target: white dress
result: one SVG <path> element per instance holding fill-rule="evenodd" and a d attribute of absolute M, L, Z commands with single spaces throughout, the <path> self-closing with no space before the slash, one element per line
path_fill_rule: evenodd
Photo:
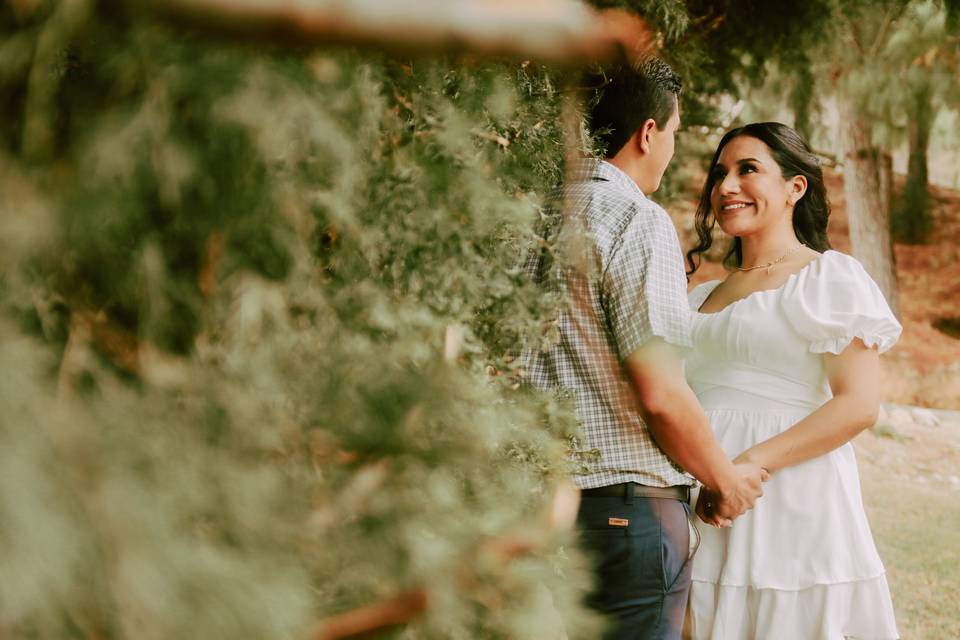
<path fill-rule="evenodd" d="M 702 540 L 694 561 L 691 606 L 695 639 L 758 639 L 795 640 L 890 639 L 898 637 L 889 590 L 864 511 L 853 447 L 848 443 L 827 454 L 773 474 L 756 506 L 722 531 L 696 520 Z M 687 379 L 698 397 L 725 452 L 731 457 L 785 430 L 832 397 L 820 354 L 842 352 L 855 337 L 883 352 L 894 344 L 902 330 L 873 280 L 855 259 L 835 251 L 826 251 L 776 289 L 755 292 L 714 314 L 693 313 L 693 347 L 685 360 Z M 698 285 L 690 294 L 691 309 L 697 311 L 719 280 Z"/>

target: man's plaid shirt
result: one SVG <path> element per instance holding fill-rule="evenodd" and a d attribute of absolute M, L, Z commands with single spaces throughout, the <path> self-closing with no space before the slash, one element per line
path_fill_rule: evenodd
<path fill-rule="evenodd" d="M 693 479 L 670 461 L 656 444 L 636 408 L 636 398 L 621 364 L 624 358 L 655 336 L 680 347 L 690 347 L 690 319 L 683 259 L 676 231 L 666 211 L 647 198 L 627 175 L 608 162 L 585 158 L 574 169 L 562 194 L 567 211 L 566 223 L 549 225 L 544 235 L 548 246 L 553 244 L 566 256 L 564 247 L 585 243 L 588 249 L 579 253 L 588 259 L 565 261 L 569 266 L 553 273 L 571 302 L 558 318 L 559 344 L 543 352 L 527 351 L 525 364 L 532 384 L 541 389 L 567 388 L 575 396 L 578 415 L 583 426 L 584 440 L 576 444 L 581 453 L 599 452 L 599 458 L 580 456 L 589 471 L 573 478 L 583 490 L 631 481 L 650 486 L 692 485 Z M 549 249 L 532 253 L 524 270 L 541 284 L 554 266 Z"/>

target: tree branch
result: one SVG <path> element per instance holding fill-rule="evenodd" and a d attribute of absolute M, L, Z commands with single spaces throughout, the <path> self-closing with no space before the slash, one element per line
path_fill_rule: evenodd
<path fill-rule="evenodd" d="M 240 39 L 264 39 L 281 46 L 358 46 L 411 54 L 461 53 L 538 59 L 546 62 L 574 64 L 623 56 L 634 59 L 651 54 L 655 47 L 654 33 L 641 18 L 620 10 L 596 12 L 583 5 L 559 0 L 533 0 L 521 3 L 498 2 L 490 0 L 462 0 L 458 3 L 435 0 L 408 0 L 401 2 L 335 2 L 331 0 L 308 3 L 276 0 L 109 0 L 128 9 L 146 11 L 189 28 L 197 28 Z"/>
<path fill-rule="evenodd" d="M 893 24 L 903 13 L 903 8 L 896 5 L 887 7 L 882 16 L 881 23 L 873 42 L 869 48 L 869 54 L 871 57 L 879 55 L 880 49 L 884 46 L 890 29 Z"/>
<path fill-rule="evenodd" d="M 412 590 L 374 604 L 331 617 L 321 622 L 313 633 L 309 636 L 310 640 L 338 640 L 358 637 L 408 622 L 426 610 L 429 600 L 426 590 L 421 588 Z"/>
<path fill-rule="evenodd" d="M 380 602 L 330 617 L 319 622 L 309 636 L 308 640 L 342 640 L 365 637 L 375 632 L 410 622 L 430 608 L 430 592 L 422 587 L 409 590 Z M 465 556 L 471 560 L 480 555 L 489 555 L 498 563 L 505 564 L 515 558 L 535 553 L 543 547 L 547 539 L 537 529 L 529 529 L 485 539 Z M 556 485 L 549 504 L 541 516 L 538 526 L 549 531 L 559 531 L 571 529 L 575 522 L 580 500 L 580 492 L 570 480 L 563 480 Z M 475 578 L 468 570 L 471 564 L 464 562 L 459 570 L 454 569 L 463 584 L 468 586 L 474 584 Z"/>

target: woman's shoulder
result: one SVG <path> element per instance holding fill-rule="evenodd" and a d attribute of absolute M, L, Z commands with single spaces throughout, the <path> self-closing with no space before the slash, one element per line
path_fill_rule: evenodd
<path fill-rule="evenodd" d="M 854 257 L 836 250 L 828 249 L 815 258 L 790 278 L 784 287 L 784 299 L 796 298 L 807 299 L 809 304 L 816 306 L 831 306 L 862 302 L 864 297 L 870 298 L 879 292 L 877 285 L 859 261 Z"/>
<path fill-rule="evenodd" d="M 863 289 L 872 289 L 877 287 L 875 282 L 856 258 L 836 250 L 828 249 L 812 259 L 796 273 L 789 277 L 783 288 L 785 293 L 793 296 L 810 297 L 822 299 L 826 297 L 845 296 Z"/>
<path fill-rule="evenodd" d="M 827 280 L 853 281 L 870 278 L 860 261 L 848 254 L 832 249 L 828 249 L 809 262 L 809 269 L 805 269 L 810 279 Z"/>

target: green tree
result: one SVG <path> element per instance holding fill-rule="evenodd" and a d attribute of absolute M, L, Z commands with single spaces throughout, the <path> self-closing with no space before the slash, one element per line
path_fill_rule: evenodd
<path fill-rule="evenodd" d="M 892 200 L 892 157 L 890 152 L 890 118 L 878 116 L 881 94 L 877 89 L 889 79 L 890 69 L 878 61 L 909 11 L 910 0 L 829 0 L 814 8 L 819 17 L 813 30 L 803 30 L 802 21 L 785 12 L 780 20 L 799 23 L 797 37 L 782 40 L 779 54 L 769 59 L 775 73 L 793 78 L 794 90 L 788 100 L 796 115 L 797 127 L 811 137 L 810 114 L 830 98 L 840 109 L 839 142 L 842 149 L 845 191 L 852 250 L 877 282 L 895 311 L 897 308 L 896 278 L 890 230 Z M 885 86 L 887 92 L 896 91 L 896 87 Z"/>
<path fill-rule="evenodd" d="M 897 131 L 897 123 L 910 123 L 914 149 L 908 192 L 923 202 L 926 180 L 923 174 L 924 143 L 929 139 L 929 125 L 941 104 L 949 104 L 955 42 L 944 38 L 944 14 L 956 15 L 956 3 L 938 4 L 903 0 L 858 0 L 853 2 L 826 0 L 812 3 L 687 3 L 688 20 L 681 34 L 672 42 L 686 72 L 688 95 L 697 96 L 686 102 L 686 122 L 716 126 L 717 117 L 710 109 L 711 97 L 723 94 L 740 96 L 744 88 L 763 83 L 771 71 L 786 80 L 784 95 L 794 114 L 794 125 L 810 139 L 814 131 L 811 118 L 826 98 L 834 98 L 841 109 L 841 137 L 844 149 L 845 194 L 848 205 L 853 253 L 862 261 L 896 310 L 897 301 L 892 244 L 888 230 L 891 226 L 892 175 L 891 146 L 905 134 Z M 923 217 L 912 216 L 923 228 Z"/>
<path fill-rule="evenodd" d="M 765 80 L 771 68 L 777 68 L 796 79 L 789 92 L 789 100 L 796 114 L 796 128 L 809 135 L 809 110 L 811 102 L 809 75 L 811 67 L 810 53 L 828 26 L 829 14 L 829 0 L 817 0 L 812 2 L 793 1 L 784 3 L 754 2 L 689 2 L 691 26 L 683 39 L 692 46 L 691 60 L 687 65 L 692 81 L 691 93 L 701 96 L 710 96 L 722 93 L 739 96 L 744 85 L 757 85 Z"/>
<path fill-rule="evenodd" d="M 775 16 L 745 2 L 741 22 L 731 22 L 725 8 L 716 8 L 709 23 L 717 24 L 705 50 L 714 52 L 721 70 L 733 72 L 724 84 L 757 84 L 770 70 L 793 83 L 785 102 L 794 110 L 796 127 L 812 138 L 811 114 L 830 97 L 840 107 L 840 131 L 852 249 L 881 287 L 892 307 L 897 308 L 895 269 L 890 233 L 892 213 L 892 148 L 906 138 L 911 143 L 910 168 L 903 209 L 897 225 L 906 237 L 920 239 L 929 227 L 927 194 L 926 155 L 930 128 L 938 110 L 953 101 L 956 41 L 948 37 L 946 14 L 956 9 L 929 1 L 888 0 L 859 0 L 852 2 L 828 1 L 807 7 L 808 14 L 787 10 Z M 750 43 L 739 50 L 742 62 L 729 67 L 720 52 L 736 47 L 740 40 Z M 737 28 L 724 31 L 728 23 Z"/>
<path fill-rule="evenodd" d="M 958 67 L 957 40 L 949 34 L 947 9 L 930 1 L 911 4 L 881 56 L 877 58 L 878 67 L 872 77 L 885 78 L 886 82 L 878 83 L 876 95 L 883 98 L 886 113 L 877 114 L 888 122 L 900 124 L 899 130 L 905 129 L 909 150 L 907 178 L 903 193 L 893 215 L 895 237 L 907 242 L 923 242 L 932 229 L 932 216 L 928 185 L 927 158 L 932 128 L 938 113 L 956 102 L 959 97 L 954 79 Z"/>
<path fill-rule="evenodd" d="M 552 514 L 565 506 L 566 439 L 576 428 L 567 400 L 517 391 L 510 353 L 522 340 L 539 340 L 556 301 L 533 292 L 516 267 L 541 202 L 562 175 L 561 73 L 530 63 L 391 58 L 370 52 L 309 52 L 272 45 L 238 44 L 174 26 L 128 5 L 66 0 L 0 6 L 0 154 L 1 366 L 0 505 L 4 544 L 0 554 L 0 635 L 28 638 L 337 638 L 333 624 L 315 630 L 315 621 L 370 605 L 408 623 L 404 638 L 538 637 L 563 615 L 569 637 L 595 637 L 596 621 L 579 604 L 590 575 Z"/>
<path fill-rule="evenodd" d="M 894 310 L 898 310 L 893 249 L 890 235 L 892 195 L 892 164 L 890 160 L 889 137 L 884 135 L 889 119 L 876 116 L 874 107 L 883 97 L 876 89 L 881 80 L 890 70 L 878 68 L 876 64 L 899 29 L 907 28 L 917 4 L 902 0 L 864 1 L 851 3 L 837 3 L 834 13 L 836 17 L 835 42 L 840 45 L 840 56 L 823 50 L 822 55 L 832 57 L 830 72 L 841 109 L 841 118 L 845 152 L 845 185 L 851 241 L 854 252 L 877 282 Z M 918 125 L 929 121 L 925 106 L 924 90 L 915 83 L 907 93 L 914 104 L 908 116 Z"/>

